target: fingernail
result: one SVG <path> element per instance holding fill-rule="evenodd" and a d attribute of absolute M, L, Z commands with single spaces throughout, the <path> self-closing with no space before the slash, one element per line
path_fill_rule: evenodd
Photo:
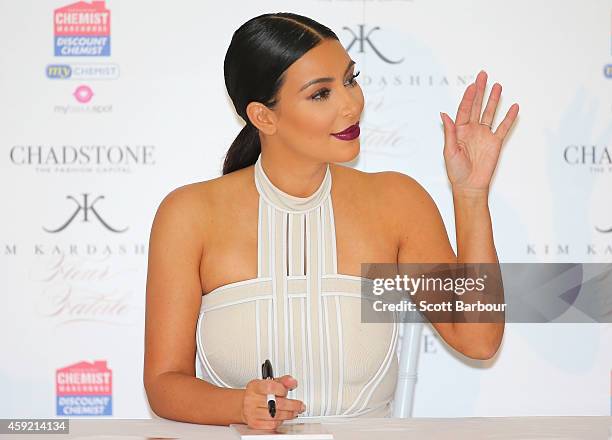
<path fill-rule="evenodd" d="M 305 404 L 302 404 L 301 408 L 301 412 L 303 412 L 307 409 L 306 408 Z"/>

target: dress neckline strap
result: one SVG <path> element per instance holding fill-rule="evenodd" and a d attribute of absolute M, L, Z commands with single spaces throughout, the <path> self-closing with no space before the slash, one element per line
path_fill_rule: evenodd
<path fill-rule="evenodd" d="M 263 169 L 261 162 L 261 152 L 254 166 L 254 178 L 256 187 L 261 197 L 267 202 L 282 211 L 294 213 L 303 213 L 319 207 L 329 196 L 331 192 L 332 178 L 329 163 L 327 165 L 326 172 L 323 180 L 315 192 L 309 196 L 305 197 L 299 197 L 291 195 L 283 191 L 272 183 Z"/>

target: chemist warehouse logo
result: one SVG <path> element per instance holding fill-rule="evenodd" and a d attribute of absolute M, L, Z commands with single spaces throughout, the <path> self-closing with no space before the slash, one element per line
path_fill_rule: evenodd
<path fill-rule="evenodd" d="M 59 8 L 54 11 L 54 36 L 55 56 L 110 56 L 111 48 L 110 23 L 110 10 L 106 9 L 104 1 L 95 0 L 90 3 L 82 1 Z"/>
<path fill-rule="evenodd" d="M 54 11 L 54 20 L 55 56 L 110 57 L 110 11 L 106 9 L 104 1 L 93 1 L 92 3 L 80 2 L 59 8 Z M 77 80 L 81 81 L 98 80 L 114 80 L 119 78 L 119 65 L 111 63 L 53 63 L 46 66 L 45 71 L 47 78 L 55 80 Z"/>
<path fill-rule="evenodd" d="M 58 416 L 112 416 L 112 372 L 107 366 L 107 362 L 98 360 L 93 363 L 81 362 L 56 370 L 56 404 Z"/>

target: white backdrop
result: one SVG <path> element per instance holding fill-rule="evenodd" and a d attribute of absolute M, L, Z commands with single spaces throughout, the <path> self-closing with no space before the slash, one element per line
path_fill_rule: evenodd
<path fill-rule="evenodd" d="M 404 0 L 194 1 L 109 0 L 92 5 L 61 0 L 0 0 L 0 266 L 0 392 L 0 417 L 49 417 L 78 414 L 136 418 L 150 416 L 142 383 L 144 308 L 148 237 L 155 210 L 164 196 L 178 186 L 219 176 L 224 154 L 241 127 L 224 88 L 223 59 L 234 30 L 249 18 L 267 12 L 289 11 L 309 16 L 334 29 L 356 63 L 366 100 L 359 159 L 350 165 L 365 171 L 394 170 L 413 176 L 430 192 L 442 213 L 452 244 L 455 239 L 452 200 L 443 164 L 440 110 L 454 115 L 463 91 L 481 68 L 489 73 L 488 91 L 495 80 L 504 86 L 497 124 L 514 101 L 520 103 L 520 115 L 502 153 L 489 200 L 500 262 L 612 262 L 612 232 L 599 232 L 612 229 L 612 0 L 566 1 Z M 612 332 L 610 324 L 508 324 L 501 350 L 493 361 L 473 361 L 456 354 L 426 328 L 422 343 L 414 416 L 607 415 L 611 413 Z M 75 39 L 77 50 L 107 50 L 109 55 L 75 56 L 55 55 L 55 37 L 89 36 L 89 40 Z M 68 27 L 78 9 L 85 8 L 91 23 Z"/>

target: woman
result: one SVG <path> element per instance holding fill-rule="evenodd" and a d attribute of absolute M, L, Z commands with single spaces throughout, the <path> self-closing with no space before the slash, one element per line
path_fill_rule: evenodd
<path fill-rule="evenodd" d="M 397 372 L 394 350 L 398 332 L 396 324 L 361 324 L 359 312 L 360 263 L 445 262 L 497 262 L 487 201 L 489 185 L 504 138 L 519 112 L 514 103 L 495 132 L 490 128 L 502 88 L 495 83 L 482 117 L 480 116 L 486 80 L 484 71 L 465 91 L 455 121 L 441 113 L 445 137 L 444 158 L 453 193 L 457 234 L 458 257 L 454 254 L 435 203 L 415 180 L 398 172 L 365 173 L 335 163 L 352 161 L 359 153 L 358 123 L 365 103 L 353 62 L 331 29 L 296 13 L 263 14 L 246 22 L 234 34 L 223 64 L 227 89 L 238 114 L 247 122 L 226 155 L 222 177 L 174 189 L 160 204 L 151 231 L 147 285 L 144 383 L 151 408 L 159 417 L 204 424 L 245 423 L 254 428 L 269 429 L 300 414 L 308 416 L 389 416 Z M 503 334 L 503 324 L 432 324 L 449 345 L 469 357 L 486 360 L 496 352 Z M 268 357 L 280 377 L 273 381 L 260 379 L 260 365 Z M 265 397 L 270 392 L 277 396 L 277 416 L 269 416 Z M 195 356 L 203 369 L 202 378 L 196 377 Z"/>

